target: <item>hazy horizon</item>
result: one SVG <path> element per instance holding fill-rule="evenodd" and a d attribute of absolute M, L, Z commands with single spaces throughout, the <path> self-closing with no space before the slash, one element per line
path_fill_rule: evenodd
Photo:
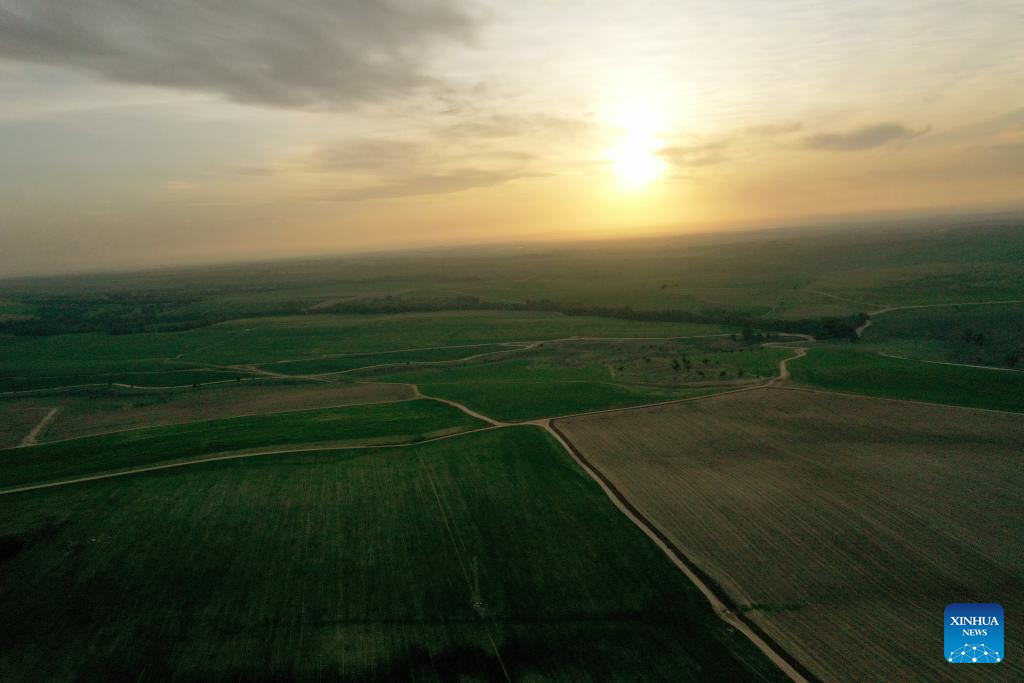
<path fill-rule="evenodd" d="M 596 239 L 800 224 L 824 216 L 976 211 L 1019 203 L 1024 182 L 1024 7 L 1011 0 L 990 1 L 982 8 L 961 2 L 739 2 L 716 4 L 653 1 L 619 4 L 436 0 L 429 2 L 302 2 L 151 3 L 99 0 L 69 4 L 51 0 L 0 0 L 0 277 L 145 268 L 460 245 Z"/>
<path fill-rule="evenodd" d="M 812 217 L 804 220 L 742 223 L 729 225 L 651 228 L 598 237 L 535 236 L 531 239 L 500 238 L 489 241 L 446 242 L 433 244 L 399 244 L 376 247 L 284 253 L 280 252 L 224 255 L 208 253 L 169 259 L 159 256 L 150 263 L 138 259 L 76 267 L 37 268 L 21 273 L 0 272 L 0 282 L 36 278 L 141 274 L 162 271 L 171 271 L 292 262 L 341 260 L 364 257 L 400 257 L 413 254 L 455 253 L 476 250 L 488 250 L 598 247 L 652 241 L 711 238 L 714 243 L 719 235 L 722 242 L 752 242 L 795 233 L 823 235 L 854 229 L 873 231 L 892 229 L 933 232 L 955 227 L 969 221 L 992 221 L 996 224 L 1007 218 L 1024 218 L 1024 206 L 1010 203 L 957 211 L 942 210 L 930 211 L 916 210 L 863 214 L 842 214 Z"/>

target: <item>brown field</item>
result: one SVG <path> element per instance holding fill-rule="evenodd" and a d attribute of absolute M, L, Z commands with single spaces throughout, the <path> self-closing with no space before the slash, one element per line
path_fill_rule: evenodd
<path fill-rule="evenodd" d="M 142 427 L 159 426 L 261 413 L 268 413 L 367 403 L 389 402 L 413 398 L 413 388 L 398 384 L 285 383 L 275 384 L 240 383 L 208 386 L 178 391 L 137 391 L 101 390 L 25 398 L 0 399 L 0 447 L 17 445 L 50 408 L 60 406 L 61 411 L 38 437 L 40 443 L 56 440 Z"/>
<path fill-rule="evenodd" d="M 563 419 L 554 423 L 611 483 L 723 590 L 735 607 L 815 674 L 826 680 L 931 680 L 951 678 L 1024 680 L 1021 631 L 1007 627 L 1008 660 L 976 670 L 952 669 L 943 659 L 943 609 L 951 602 L 998 602 L 1010 615 L 1024 606 L 1024 467 L 1024 416 L 781 388 L 766 388 L 674 405 Z"/>

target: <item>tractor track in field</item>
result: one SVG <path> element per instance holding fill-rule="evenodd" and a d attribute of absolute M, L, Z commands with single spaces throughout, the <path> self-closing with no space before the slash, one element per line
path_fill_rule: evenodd
<path fill-rule="evenodd" d="M 61 405 L 50 409 L 42 418 L 22 440 L 18 447 L 25 447 L 37 444 L 37 438 L 50 422 L 55 418 L 62 408 Z"/>

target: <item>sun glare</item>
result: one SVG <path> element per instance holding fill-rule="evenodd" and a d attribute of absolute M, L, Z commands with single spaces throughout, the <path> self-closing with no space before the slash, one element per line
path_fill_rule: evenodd
<path fill-rule="evenodd" d="M 638 190 L 645 188 L 665 173 L 667 165 L 658 152 L 662 145 L 657 135 L 658 128 L 651 114 L 641 111 L 619 112 L 617 126 L 622 131 L 609 153 L 611 168 L 624 188 Z"/>
<path fill-rule="evenodd" d="M 612 151 L 611 159 L 614 172 L 624 187 L 635 190 L 645 188 L 652 182 L 662 176 L 666 169 L 666 165 L 657 152 L 656 145 L 643 140 L 625 139 Z"/>

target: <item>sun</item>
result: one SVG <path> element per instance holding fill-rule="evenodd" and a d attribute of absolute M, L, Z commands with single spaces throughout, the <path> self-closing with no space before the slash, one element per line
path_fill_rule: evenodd
<path fill-rule="evenodd" d="M 608 155 L 612 170 L 625 189 L 636 190 L 643 189 L 662 176 L 667 171 L 667 164 L 659 153 L 662 146 L 657 134 L 657 126 L 652 123 L 652 117 L 642 113 L 633 112 L 619 118 L 619 128 L 621 132 Z"/>
<path fill-rule="evenodd" d="M 666 165 L 663 159 L 659 156 L 656 144 L 629 139 L 621 141 L 612 151 L 611 156 L 612 168 L 622 185 L 626 188 L 636 190 L 645 188 L 664 174 L 666 170 Z"/>

